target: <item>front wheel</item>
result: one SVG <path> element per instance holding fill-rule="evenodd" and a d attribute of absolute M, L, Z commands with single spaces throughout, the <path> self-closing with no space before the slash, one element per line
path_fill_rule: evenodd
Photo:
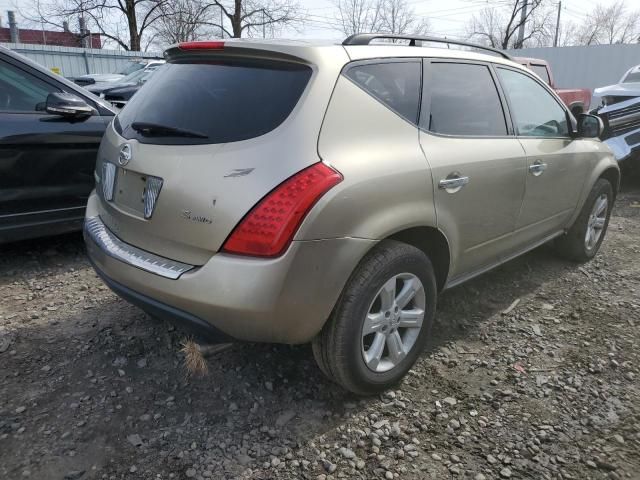
<path fill-rule="evenodd" d="M 613 188 L 610 182 L 600 177 L 593 187 L 577 219 L 567 233 L 556 240 L 556 247 L 561 256 L 576 262 L 585 262 L 591 260 L 597 253 L 604 239 L 609 222 L 614 200 Z"/>
<path fill-rule="evenodd" d="M 403 243 L 392 241 L 383 241 L 364 258 L 348 282 L 329 320 L 313 341 L 313 353 L 320 368 L 329 378 L 353 393 L 364 395 L 377 393 L 394 385 L 402 378 L 416 361 L 424 347 L 434 318 L 437 294 L 435 275 L 430 260 L 421 250 Z"/>

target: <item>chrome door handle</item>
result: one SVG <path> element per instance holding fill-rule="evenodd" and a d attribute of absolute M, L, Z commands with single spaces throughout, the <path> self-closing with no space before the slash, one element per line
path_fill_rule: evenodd
<path fill-rule="evenodd" d="M 547 164 L 542 162 L 538 160 L 529 166 L 529 170 L 534 176 L 538 176 L 542 174 L 547 168 Z"/>
<path fill-rule="evenodd" d="M 455 176 L 457 177 L 448 178 L 440 180 L 438 185 L 440 189 L 450 190 L 455 189 L 459 189 L 468 184 L 470 180 L 468 176 Z"/>

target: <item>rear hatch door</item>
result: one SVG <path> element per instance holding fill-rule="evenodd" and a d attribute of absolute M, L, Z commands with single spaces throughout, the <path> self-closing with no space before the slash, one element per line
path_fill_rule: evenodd
<path fill-rule="evenodd" d="M 288 177 L 319 160 L 316 149 L 317 137 L 331 89 L 323 88 L 313 96 L 316 66 L 299 58 L 271 55 L 250 55 L 243 49 L 242 55 L 178 53 L 147 82 L 120 113 L 103 141 L 99 157 L 98 175 L 106 176 L 104 163 L 113 165 L 115 180 L 111 199 L 105 197 L 104 184 L 98 193 L 104 198 L 104 222 L 125 241 L 151 252 L 188 263 L 201 264 L 221 247 L 235 226 L 258 201 Z"/>

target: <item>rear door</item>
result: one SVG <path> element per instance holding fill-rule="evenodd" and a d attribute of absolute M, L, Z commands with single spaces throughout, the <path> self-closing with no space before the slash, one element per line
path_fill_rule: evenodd
<path fill-rule="evenodd" d="M 494 73 L 488 64 L 457 61 L 425 60 L 423 103 L 420 122 L 420 139 L 423 150 L 432 170 L 438 226 L 449 239 L 452 256 L 450 278 L 455 279 L 499 261 L 501 254 L 511 246 L 511 235 L 514 231 L 524 192 L 525 166 L 524 150 L 514 135 Z"/>
<path fill-rule="evenodd" d="M 519 236 L 530 241 L 541 240 L 546 236 L 555 234 L 564 227 L 574 211 L 594 157 L 591 146 L 579 140 L 574 140 L 571 136 L 566 109 L 553 94 L 538 80 L 527 73 L 505 67 L 497 67 L 496 71 L 508 100 L 517 135 L 527 155 L 527 170 L 525 194 L 521 212 L 516 227 Z"/>
<path fill-rule="evenodd" d="M 62 85 L 12 58 L 0 54 L 0 228 L 9 227 L 31 222 L 35 214 L 41 214 L 39 220 L 74 216 L 81 217 L 89 194 L 94 184 L 93 173 L 98 146 L 106 125 L 102 117 L 95 115 L 80 121 L 74 121 L 44 112 L 44 107 L 48 93 L 63 91 Z"/>

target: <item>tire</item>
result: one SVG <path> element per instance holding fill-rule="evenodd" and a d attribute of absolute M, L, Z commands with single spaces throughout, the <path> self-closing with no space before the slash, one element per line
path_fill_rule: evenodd
<path fill-rule="evenodd" d="M 592 259 L 597 253 L 604 239 L 609 222 L 614 199 L 613 188 L 610 182 L 603 178 L 599 178 L 593 187 L 578 217 L 565 235 L 557 239 L 555 243 L 556 250 L 562 257 L 575 262 L 583 263 Z M 597 238 L 591 237 L 591 240 L 587 238 L 587 232 L 595 225 L 601 222 L 601 227 Z M 598 213 L 596 207 L 606 197 L 607 204 L 600 211 L 598 217 L 599 222 L 596 221 L 593 215 Z"/>
<path fill-rule="evenodd" d="M 429 258 L 420 250 L 404 243 L 386 240 L 374 247 L 360 263 L 347 283 L 329 319 L 321 331 L 312 341 L 313 354 L 320 368 L 327 377 L 347 390 L 359 395 L 371 395 L 387 389 L 399 382 L 415 362 L 423 350 L 433 322 L 437 298 L 436 278 Z M 365 335 L 364 328 L 370 328 L 372 333 Z M 421 323 L 418 327 L 421 310 L 423 314 Z M 392 355 L 391 351 L 398 351 L 398 355 Z"/>

